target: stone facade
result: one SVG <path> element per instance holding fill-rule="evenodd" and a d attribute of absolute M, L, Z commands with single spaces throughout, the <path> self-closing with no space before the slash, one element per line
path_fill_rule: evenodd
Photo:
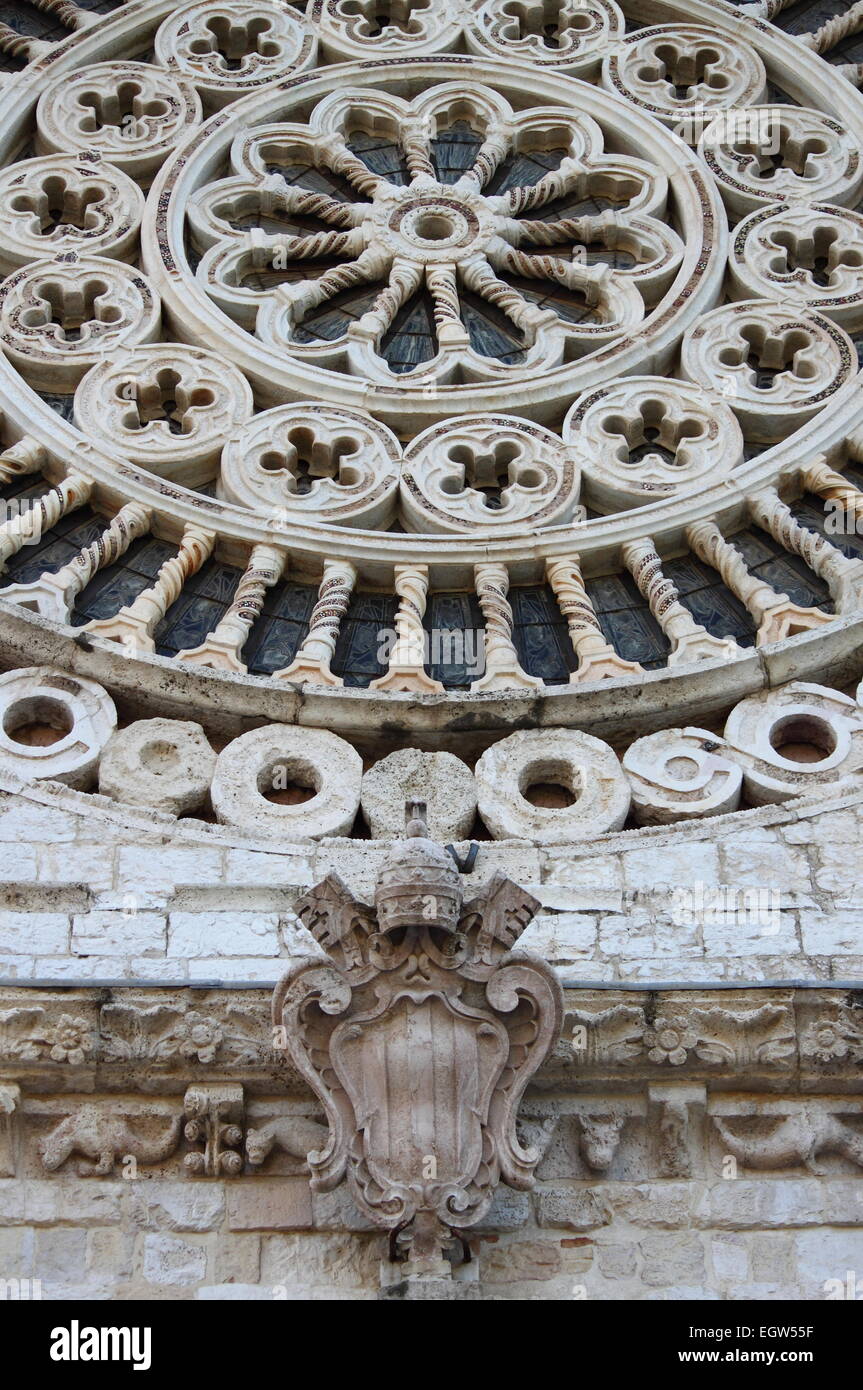
<path fill-rule="evenodd" d="M 857 369 L 863 323 L 863 122 L 855 8 L 691 0 L 587 0 L 579 7 L 262 0 L 41 3 L 0 30 L 0 1128 L 0 1288 L 55 1299 L 815 1300 L 852 1297 L 863 1283 L 863 918 L 855 868 L 863 817 L 863 418 Z"/>

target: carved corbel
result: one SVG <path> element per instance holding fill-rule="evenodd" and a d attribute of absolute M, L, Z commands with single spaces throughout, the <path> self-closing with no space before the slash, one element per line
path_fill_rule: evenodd
<path fill-rule="evenodd" d="M 20 1107 L 21 1095 L 19 1086 L 15 1084 L 1 1084 L 0 1089 L 0 1178 L 15 1177 L 18 1150 Z"/>
<path fill-rule="evenodd" d="M 514 1122 L 525 1086 L 557 1041 L 562 1019 L 561 987 L 542 960 L 511 950 L 540 905 L 528 892 L 498 873 L 478 896 L 463 904 L 460 877 L 443 849 L 427 838 L 424 803 L 410 803 L 406 839 L 398 844 L 378 875 L 374 907 L 355 899 L 334 874 L 300 900 L 296 911 L 328 957 L 298 963 L 274 991 L 273 1020 L 296 1067 L 320 1099 L 330 1127 L 325 1141 L 308 1155 L 313 1191 L 328 1191 L 346 1179 L 360 1212 L 391 1233 L 391 1249 L 406 1249 L 405 1277 L 449 1277 L 450 1267 L 442 1255 L 454 1234 L 482 1220 L 500 1180 L 517 1189 L 530 1189 L 540 1153 L 519 1143 Z"/>
<path fill-rule="evenodd" d="M 703 1138 L 706 1103 L 706 1086 L 675 1083 L 655 1084 L 648 1087 L 648 1130 L 650 1138 L 650 1168 L 652 1176 L 681 1179 L 699 1176 L 703 1167 Z"/>
<path fill-rule="evenodd" d="M 184 1110 L 186 1121 L 184 1133 L 187 1142 L 201 1146 L 184 1156 L 184 1166 L 192 1175 L 209 1177 L 236 1176 L 243 1171 L 244 1161 L 240 1151 L 244 1140 L 244 1095 L 242 1086 L 230 1084 L 191 1086 L 185 1093 Z"/>

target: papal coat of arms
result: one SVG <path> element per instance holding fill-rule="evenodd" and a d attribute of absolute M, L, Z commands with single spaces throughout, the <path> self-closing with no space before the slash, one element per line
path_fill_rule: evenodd
<path fill-rule="evenodd" d="M 427 837 L 423 804 L 408 803 L 407 838 L 395 848 L 378 876 L 373 907 L 355 898 L 336 875 L 330 875 L 301 900 L 296 912 L 328 956 L 298 963 L 274 991 L 273 1015 L 295 1064 L 323 1103 L 331 1130 L 325 1147 L 309 1155 L 314 1190 L 330 1190 L 346 1177 L 359 1208 L 377 1224 L 401 1233 L 413 1261 L 440 1262 L 442 1249 L 455 1232 L 481 1220 L 500 1180 L 520 1190 L 531 1186 L 539 1154 L 522 1146 L 516 1134 L 516 1112 L 528 1080 L 545 1059 L 559 1034 L 562 1012 L 561 986 L 546 963 L 512 949 L 540 905 L 535 898 L 498 872 L 479 895 L 464 903 L 460 876 L 446 852 Z"/>

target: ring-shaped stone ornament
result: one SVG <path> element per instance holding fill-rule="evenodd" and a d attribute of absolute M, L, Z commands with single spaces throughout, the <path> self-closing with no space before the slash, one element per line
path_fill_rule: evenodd
<path fill-rule="evenodd" d="M 747 439 L 769 442 L 784 438 L 811 417 L 857 372 L 857 353 L 849 337 L 833 320 L 811 312 L 799 312 L 760 299 L 722 306 L 705 315 L 684 337 L 681 353 L 681 370 L 688 380 L 724 397 L 737 417 Z"/>
<path fill-rule="evenodd" d="M 765 298 L 799 311 L 810 310 L 824 314 L 850 333 L 863 327 L 863 215 L 857 211 L 828 204 L 808 206 L 772 204 L 751 214 L 736 227 L 729 256 L 730 286 L 733 299 Z"/>
<path fill-rule="evenodd" d="M 161 302 L 150 280 L 136 269 L 106 258 L 80 257 L 72 251 L 55 260 L 37 262 L 12 274 L 0 286 L 0 334 L 4 351 L 33 389 L 58 394 L 73 392 L 85 373 L 108 355 L 151 341 L 160 335 Z"/>
<path fill-rule="evenodd" d="M 562 433 L 582 471 L 585 501 L 597 512 L 611 512 L 631 508 L 699 486 L 704 487 L 728 475 L 743 459 L 744 438 L 735 416 L 725 403 L 714 398 L 706 400 L 701 389 L 685 383 L 658 377 L 628 377 L 577 399 L 566 416 Z"/>
<path fill-rule="evenodd" d="M 171 73 L 189 80 L 215 106 L 221 106 L 276 79 L 306 70 L 315 60 L 316 35 L 297 9 L 285 0 L 230 0 L 224 3 L 198 0 L 192 4 L 181 4 L 161 25 L 155 37 L 155 59 Z"/>
<path fill-rule="evenodd" d="M 793 681 L 782 688 L 749 696 L 736 705 L 725 724 L 724 737 L 731 756 L 742 764 L 748 798 L 756 804 L 773 804 L 823 788 L 836 795 L 859 786 L 863 763 L 863 712 L 854 700 L 828 687 Z"/>
<path fill-rule="evenodd" d="M 399 484 L 401 446 L 391 431 L 367 415 L 314 402 L 299 402 L 260 413 L 229 437 L 222 454 L 220 485 L 226 499 L 268 514 L 276 526 L 296 524 L 311 519 L 385 530 L 393 519 Z"/>
<path fill-rule="evenodd" d="M 288 840 L 349 835 L 360 805 L 362 758 L 348 742 L 328 730 L 273 724 L 253 730 L 232 741 L 219 755 L 211 787 L 212 805 L 220 822 L 253 832 L 276 834 Z M 296 804 L 278 800 L 280 793 L 289 793 L 294 786 L 312 791 L 311 797 Z"/>
<path fill-rule="evenodd" d="M 0 270 L 3 274 L 40 258 L 54 258 L 72 253 L 131 260 L 137 256 L 138 238 L 145 205 L 144 195 L 133 179 L 102 159 L 94 152 L 83 151 L 76 154 L 53 154 L 8 165 L 0 174 Z"/>
<path fill-rule="evenodd" d="M 40 97 L 37 110 L 37 152 L 95 153 L 138 180 L 151 178 L 182 139 L 199 125 L 203 114 L 200 98 L 191 83 L 143 62 L 105 62 L 87 66 L 77 73 L 64 73 L 48 85 Z"/>
<path fill-rule="evenodd" d="M 668 126 L 677 126 L 696 111 L 703 120 L 703 113 L 716 109 L 750 107 L 766 99 L 767 82 L 764 64 L 754 49 L 704 26 L 669 24 L 639 30 L 628 35 L 604 58 L 602 83 Z"/>
<path fill-rule="evenodd" d="M 630 807 L 630 787 L 614 751 L 603 741 L 579 731 L 566 729 L 519 731 L 491 746 L 481 756 L 475 767 L 479 814 L 495 839 L 525 839 L 547 844 L 574 843 L 623 827 Z M 575 799 L 573 804 L 562 809 L 531 804 L 525 794 L 537 783 L 561 784 Z"/>
<path fill-rule="evenodd" d="M 585 518 L 583 508 L 578 506 L 580 476 L 571 454 L 556 435 L 533 423 L 513 417 L 485 415 L 448 420 L 421 433 L 405 451 L 401 482 L 402 513 L 407 527 L 415 531 L 457 534 L 480 530 L 486 534 L 504 533 L 521 526 L 544 527 Z"/>
<path fill-rule="evenodd" d="M 171 343 L 161 343 L 135 348 L 99 363 L 84 376 L 74 396 L 75 423 L 89 438 L 98 440 L 112 451 L 163 476 L 196 488 L 213 479 L 227 437 L 253 414 L 254 402 L 250 387 L 241 373 L 214 353 Z"/>
<path fill-rule="evenodd" d="M 47 667 L 31 667 L 8 671 L 0 676 L 0 765 L 26 779 L 59 781 L 79 790 L 87 790 L 94 783 L 100 756 L 117 725 L 117 714 L 113 701 L 105 689 L 94 681 Z M 58 735 L 53 742 L 43 741 L 44 732 L 51 730 Z M 37 729 L 40 737 L 29 735 Z"/>

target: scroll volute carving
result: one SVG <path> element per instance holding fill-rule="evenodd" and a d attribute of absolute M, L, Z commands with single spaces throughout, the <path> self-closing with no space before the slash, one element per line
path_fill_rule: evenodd
<path fill-rule="evenodd" d="M 323 1103 L 330 1126 L 326 1145 L 309 1155 L 313 1190 L 330 1190 L 346 1177 L 358 1206 L 373 1222 L 396 1233 L 416 1273 L 445 1274 L 442 1249 L 456 1231 L 477 1223 L 487 1210 L 499 1180 L 517 1189 L 530 1188 L 539 1153 L 521 1146 L 514 1130 L 518 1106 L 527 1083 L 556 1042 L 563 1017 L 559 981 L 544 962 L 511 949 L 540 906 L 531 895 L 498 872 L 475 898 L 464 904 L 460 877 L 447 854 L 427 837 L 424 803 L 408 802 L 407 838 L 396 847 L 378 876 L 373 907 L 354 898 L 334 873 L 303 897 L 296 910 L 329 959 L 300 962 L 275 990 L 273 1019 L 295 1064 Z"/>

